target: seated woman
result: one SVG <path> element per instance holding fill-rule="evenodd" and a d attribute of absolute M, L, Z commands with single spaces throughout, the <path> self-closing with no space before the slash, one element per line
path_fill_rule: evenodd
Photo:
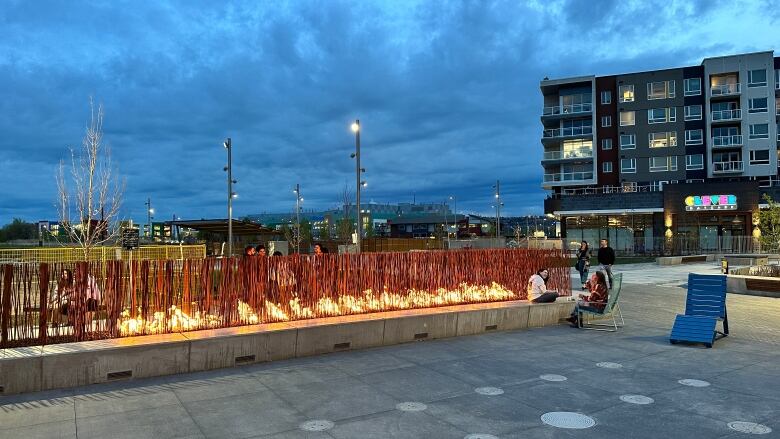
<path fill-rule="evenodd" d="M 544 268 L 537 271 L 537 273 L 531 276 L 528 281 L 527 290 L 528 299 L 533 303 L 545 303 L 554 302 L 558 296 L 558 292 L 551 290 L 547 290 L 546 285 L 549 279 L 549 273 L 548 269 Z"/>
<path fill-rule="evenodd" d="M 603 271 L 596 271 L 586 283 L 585 285 L 590 294 L 580 294 L 579 299 L 570 317 L 566 320 L 570 322 L 573 327 L 579 327 L 578 317 L 580 310 L 585 310 L 602 311 L 606 306 L 608 299 L 608 290 L 606 277 Z"/>

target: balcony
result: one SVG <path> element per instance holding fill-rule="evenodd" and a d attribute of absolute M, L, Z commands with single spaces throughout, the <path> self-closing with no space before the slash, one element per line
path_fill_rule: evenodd
<path fill-rule="evenodd" d="M 715 85 L 711 87 L 710 94 L 711 97 L 732 96 L 741 94 L 741 88 L 739 83 L 735 83 L 733 84 L 729 84 Z"/>
<path fill-rule="evenodd" d="M 592 135 L 592 126 L 581 126 L 579 127 L 574 127 L 551 129 L 545 129 L 543 133 L 543 139 L 559 138 L 580 136 L 587 135 Z"/>
<path fill-rule="evenodd" d="M 571 115 L 580 115 L 590 113 L 593 111 L 593 105 L 590 103 L 585 103 L 581 104 L 576 104 L 556 106 L 544 107 L 542 117 L 566 116 Z"/>
<path fill-rule="evenodd" d="M 593 174 L 592 170 L 587 172 L 556 173 L 548 174 L 544 174 L 544 184 L 568 183 L 581 182 L 588 181 L 593 179 Z"/>
<path fill-rule="evenodd" d="M 734 109 L 732 110 L 727 110 L 713 111 L 711 114 L 711 120 L 713 123 L 720 122 L 726 122 L 737 121 L 741 120 L 741 109 Z"/>
<path fill-rule="evenodd" d="M 730 135 L 728 136 L 716 136 L 712 138 L 712 148 L 729 148 L 740 147 L 744 144 L 742 135 Z"/>
<path fill-rule="evenodd" d="M 744 166 L 743 162 L 739 161 L 729 161 L 725 162 L 713 162 L 713 174 L 722 174 L 739 173 L 743 172 Z"/>
<path fill-rule="evenodd" d="M 585 159 L 585 158 L 589 159 L 593 157 L 593 150 L 589 148 L 585 149 L 562 151 L 544 151 L 543 161 L 568 160 Z"/>

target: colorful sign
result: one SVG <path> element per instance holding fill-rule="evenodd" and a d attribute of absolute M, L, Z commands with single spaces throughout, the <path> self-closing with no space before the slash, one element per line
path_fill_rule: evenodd
<path fill-rule="evenodd" d="M 737 210 L 737 197 L 734 195 L 703 195 L 701 196 L 689 196 L 685 198 L 685 207 L 686 211 L 715 210 Z"/>

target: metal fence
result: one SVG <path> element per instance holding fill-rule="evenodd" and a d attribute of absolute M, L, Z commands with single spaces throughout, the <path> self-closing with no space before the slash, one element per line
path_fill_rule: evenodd
<path fill-rule="evenodd" d="M 548 288 L 571 295 L 569 259 L 561 250 L 492 249 L 438 252 L 374 253 L 310 256 L 184 259 L 180 260 L 117 260 L 101 262 L 0 264 L 0 347 L 24 346 L 149 334 L 155 334 L 332 316 L 461 304 L 525 299 L 527 279 L 541 267 L 549 267 L 551 275 Z"/>
<path fill-rule="evenodd" d="M 155 260 L 178 259 L 201 259 L 206 257 L 206 245 L 183 245 L 173 246 L 158 245 L 156 246 L 143 246 L 131 251 L 126 250 L 120 247 L 110 246 L 95 247 L 91 249 L 86 260 L 91 262 L 117 260 Z M 0 249 L 0 263 L 40 262 L 51 263 L 84 261 L 85 257 L 83 249 L 76 247 L 41 247 L 34 248 Z"/>

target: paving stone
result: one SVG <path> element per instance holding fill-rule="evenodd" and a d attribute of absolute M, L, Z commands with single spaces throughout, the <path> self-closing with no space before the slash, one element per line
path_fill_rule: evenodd
<path fill-rule="evenodd" d="M 182 405 L 169 405 L 147 409 L 81 418 L 77 419 L 78 438 L 115 438 L 119 439 L 158 438 L 200 438 L 205 437 Z"/>

